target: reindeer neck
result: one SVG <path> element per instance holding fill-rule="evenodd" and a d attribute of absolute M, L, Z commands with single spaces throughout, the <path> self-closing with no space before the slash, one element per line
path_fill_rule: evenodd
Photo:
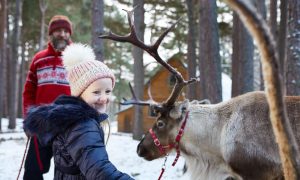
<path fill-rule="evenodd" d="M 181 141 L 182 149 L 185 153 L 190 154 L 195 154 L 199 153 L 195 151 L 201 151 L 206 148 L 216 153 L 220 153 L 220 139 L 223 126 L 225 122 L 221 121 L 218 114 L 216 110 L 218 105 L 191 105 L 189 108 L 189 117 L 187 121 L 185 129 L 184 134 Z"/>

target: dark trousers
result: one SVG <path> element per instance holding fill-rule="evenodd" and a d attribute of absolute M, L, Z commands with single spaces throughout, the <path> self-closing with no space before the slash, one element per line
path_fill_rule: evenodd
<path fill-rule="evenodd" d="M 30 143 L 26 159 L 25 160 L 25 167 L 24 173 L 23 180 L 43 180 L 43 174 L 48 172 L 50 168 L 50 166 L 52 155 L 52 147 L 50 146 L 42 147 L 38 141 L 36 137 L 32 137 L 30 141 Z"/>

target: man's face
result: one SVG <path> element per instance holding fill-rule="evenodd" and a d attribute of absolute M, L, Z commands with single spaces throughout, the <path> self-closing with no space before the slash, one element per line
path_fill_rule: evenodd
<path fill-rule="evenodd" d="M 53 32 L 50 36 L 50 40 L 54 48 L 58 51 L 63 51 L 65 48 L 69 43 L 70 38 L 70 34 L 68 30 L 64 28 L 60 28 L 53 31 Z"/>

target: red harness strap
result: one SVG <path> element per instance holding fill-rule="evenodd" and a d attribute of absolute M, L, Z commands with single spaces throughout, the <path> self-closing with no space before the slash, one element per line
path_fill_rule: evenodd
<path fill-rule="evenodd" d="M 154 142 L 155 146 L 157 146 L 159 150 L 162 155 L 166 155 L 165 160 L 165 161 L 162 168 L 161 173 L 158 179 L 159 180 L 160 180 L 162 176 L 165 171 L 165 163 L 167 159 L 168 155 L 169 154 L 166 154 L 166 150 L 171 149 L 175 147 L 177 153 L 175 158 L 172 164 L 172 166 L 175 166 L 180 156 L 179 141 L 180 143 L 181 137 L 182 137 L 184 132 L 184 128 L 185 128 L 189 113 L 187 110 L 185 118 L 175 139 L 175 142 L 171 144 L 163 146 L 160 142 L 159 140 L 152 129 L 153 128 L 149 129 L 149 132 Z"/>
<path fill-rule="evenodd" d="M 166 155 L 166 150 L 168 149 L 172 149 L 174 146 L 174 144 L 165 145 L 165 146 L 162 145 L 157 137 L 153 131 L 152 129 L 153 128 L 149 129 L 149 132 L 152 137 L 152 138 L 154 142 L 155 146 L 157 146 L 159 150 L 162 155 Z"/>

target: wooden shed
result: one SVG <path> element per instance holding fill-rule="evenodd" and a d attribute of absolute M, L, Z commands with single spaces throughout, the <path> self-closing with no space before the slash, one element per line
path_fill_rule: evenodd
<path fill-rule="evenodd" d="M 151 81 L 151 92 L 153 99 L 157 102 L 161 102 L 167 99 L 167 98 L 170 94 L 172 90 L 172 88 L 175 82 L 175 77 L 171 75 L 171 73 L 161 66 L 157 71 L 150 79 L 146 84 L 150 83 Z M 124 110 L 117 113 L 118 129 L 119 132 L 126 132 L 131 133 L 133 128 L 134 120 L 134 108 L 135 107 L 131 106 L 130 107 Z M 187 80 L 187 72 L 185 67 L 180 58 L 181 57 L 177 55 L 175 55 L 167 61 L 171 66 L 175 68 L 181 73 L 185 80 L 186 78 Z M 143 128 L 144 132 L 148 131 L 152 126 L 155 120 L 155 118 L 148 115 L 148 107 L 143 107 L 143 115 L 144 119 L 143 124 Z M 145 100 L 149 99 L 148 94 L 148 86 L 146 85 L 144 87 L 144 100 Z M 179 100 L 183 100 L 183 95 L 179 96 Z M 183 93 L 185 90 L 184 88 Z"/>

